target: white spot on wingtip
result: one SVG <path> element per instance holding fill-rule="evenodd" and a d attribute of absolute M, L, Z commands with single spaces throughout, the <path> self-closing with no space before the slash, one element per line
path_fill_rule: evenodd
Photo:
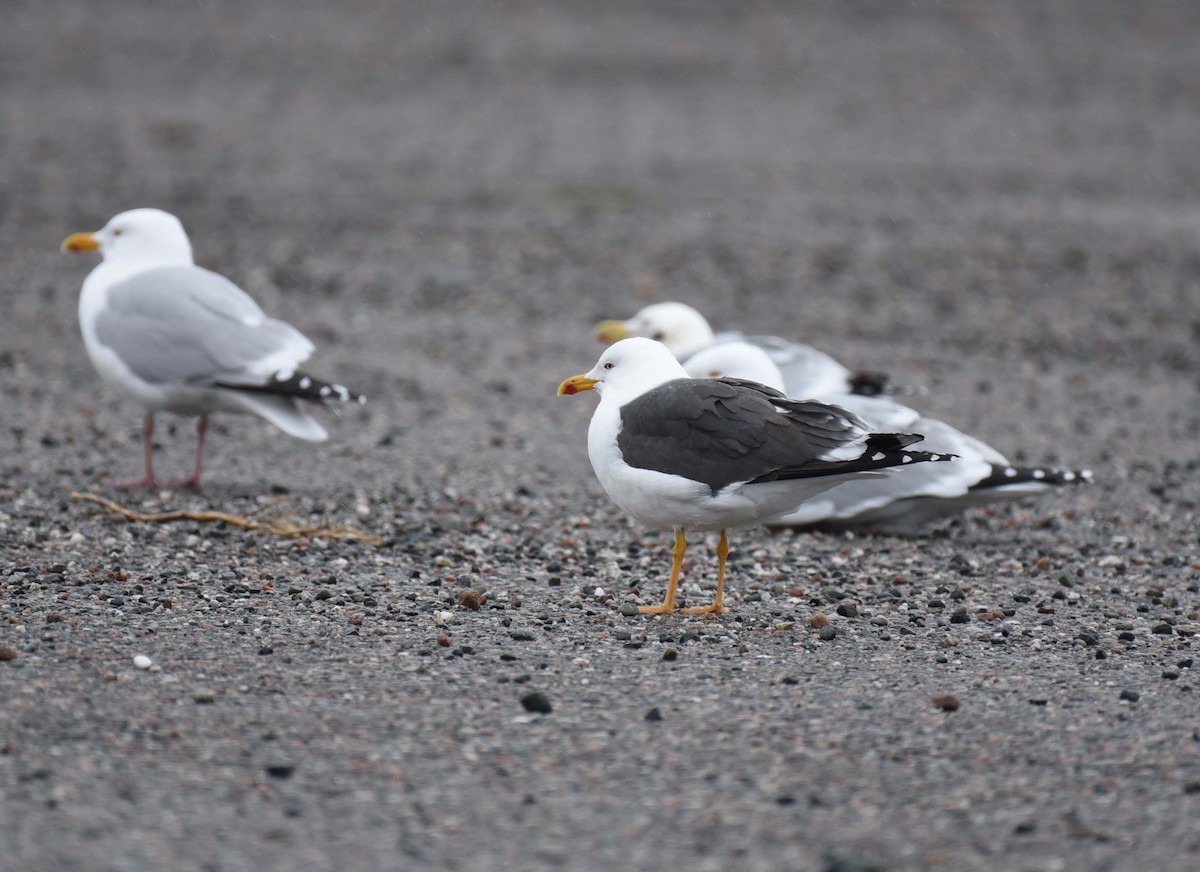
<path fill-rule="evenodd" d="M 1069 482 L 1074 480 L 1076 476 L 1074 472 L 1070 470 L 1067 470 L 1062 473 L 1062 477 L 1064 481 Z"/>
<path fill-rule="evenodd" d="M 913 457 L 909 454 L 905 454 L 902 458 L 902 463 L 909 463 L 913 461 Z"/>
<path fill-rule="evenodd" d="M 1009 478 L 1016 477 L 1018 473 L 1016 469 L 1011 467 L 1007 467 L 1004 471 L 1004 475 Z"/>
<path fill-rule="evenodd" d="M 1031 474 L 1032 478 L 1039 480 L 1044 479 L 1046 474 L 1044 470 L 1040 469 L 1034 469 Z"/>
<path fill-rule="evenodd" d="M 886 455 L 882 452 L 877 452 L 870 458 L 874 461 L 880 461 L 885 459 Z"/>
<path fill-rule="evenodd" d="M 312 379 L 306 376 L 299 381 L 299 387 L 304 390 L 308 390 L 312 385 Z"/>

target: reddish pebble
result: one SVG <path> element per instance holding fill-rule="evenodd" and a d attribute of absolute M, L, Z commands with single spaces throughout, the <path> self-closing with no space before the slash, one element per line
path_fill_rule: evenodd
<path fill-rule="evenodd" d="M 478 591 L 471 588 L 467 588 L 460 591 L 457 598 L 460 605 L 472 611 L 477 611 L 481 608 L 482 602 L 482 598 Z"/>
<path fill-rule="evenodd" d="M 931 702 L 944 711 L 956 711 L 960 704 L 958 700 L 955 696 L 947 694 L 931 696 Z"/>
<path fill-rule="evenodd" d="M 0 661 L 10 661 L 16 659 L 18 655 L 14 649 L 7 647 L 0 647 Z"/>
<path fill-rule="evenodd" d="M 1036 568 L 1040 571 L 1046 571 L 1050 566 L 1050 559 L 1047 557 L 1041 557 L 1036 563 Z"/>
<path fill-rule="evenodd" d="M 819 629 L 826 626 L 829 622 L 828 618 L 824 613 L 817 612 L 812 615 L 810 619 L 810 626 L 816 629 Z"/>
<path fill-rule="evenodd" d="M 451 640 L 449 636 L 443 633 L 439 633 L 437 639 L 437 644 L 443 647 L 447 647 L 451 645 Z"/>

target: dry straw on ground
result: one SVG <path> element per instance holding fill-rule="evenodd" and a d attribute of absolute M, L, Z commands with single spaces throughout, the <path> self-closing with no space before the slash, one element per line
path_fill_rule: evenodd
<path fill-rule="evenodd" d="M 221 522 L 246 529 L 264 532 L 271 535 L 293 538 L 307 536 L 364 542 L 370 544 L 379 544 L 383 539 L 378 535 L 344 524 L 328 526 L 300 523 L 286 515 L 258 515 L 276 503 L 262 507 L 251 515 L 239 515 L 213 510 L 197 510 L 181 509 L 156 513 L 144 513 L 97 495 L 72 492 L 71 499 L 97 504 L 129 520 L 150 523 L 166 523 L 184 520 L 203 522 Z"/>

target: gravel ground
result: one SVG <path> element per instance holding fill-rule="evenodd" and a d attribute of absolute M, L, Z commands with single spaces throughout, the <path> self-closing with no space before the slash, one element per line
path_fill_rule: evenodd
<path fill-rule="evenodd" d="M 1200 866 L 1200 715 L 1197 704 L 1200 303 L 1200 12 L 1188 2 L 724 3 L 386 4 L 51 2 L 13 0 L 0 30 L 0 284 L 0 388 L 5 402 L 0 447 L 0 835 L 5 870 L 540 869 L 853 870 L 1183 870 Z M 688 300 L 721 322 L 810 340 L 846 361 L 932 388 L 920 406 L 1022 460 L 1093 467 L 1098 484 L 1018 506 L 976 512 L 918 539 L 739 531 L 732 538 L 731 614 L 715 620 L 629 616 L 623 604 L 662 597 L 670 535 L 636 527 L 603 497 L 585 457 L 591 398 L 555 398 L 555 384 L 595 362 L 590 324 L 672 297 Z M 61 238 L 144 204 L 180 214 L 203 264 L 226 274 L 318 342 L 313 370 L 368 393 L 320 447 L 289 440 L 255 419 L 222 417 L 212 429 L 206 490 L 129 496 L 136 508 L 287 512 L 305 521 L 358 524 L 384 543 L 278 538 L 214 524 L 130 524 L 69 496 L 139 470 L 139 411 L 99 384 L 79 342 L 74 303 L 92 258 L 57 254 Z M 162 472 L 185 474 L 194 442 L 190 423 L 160 429 Z M 689 553 L 684 595 L 702 603 L 715 583 L 711 539 Z"/>

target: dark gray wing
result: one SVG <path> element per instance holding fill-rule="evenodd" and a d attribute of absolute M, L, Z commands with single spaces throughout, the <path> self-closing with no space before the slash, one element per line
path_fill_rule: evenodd
<path fill-rule="evenodd" d="M 857 442 L 868 448 L 865 424 L 856 416 L 839 408 L 815 402 L 790 400 L 780 392 L 753 382 L 726 378 L 722 379 L 680 379 L 663 384 L 621 407 L 620 413 L 622 425 L 617 440 L 624 461 L 630 466 L 676 475 L 704 483 L 715 491 L 734 483 L 764 481 L 850 471 L 846 461 L 827 458 L 830 453 Z"/>
<path fill-rule="evenodd" d="M 97 341 L 111 349 L 137 376 L 151 383 L 209 384 L 218 381 L 255 383 L 279 370 L 286 370 L 311 355 L 314 346 L 297 330 L 285 322 L 267 318 L 257 304 L 233 283 L 213 272 L 194 266 L 175 266 L 150 269 L 116 284 L 108 290 L 107 303 L 96 318 L 95 329 Z"/>

